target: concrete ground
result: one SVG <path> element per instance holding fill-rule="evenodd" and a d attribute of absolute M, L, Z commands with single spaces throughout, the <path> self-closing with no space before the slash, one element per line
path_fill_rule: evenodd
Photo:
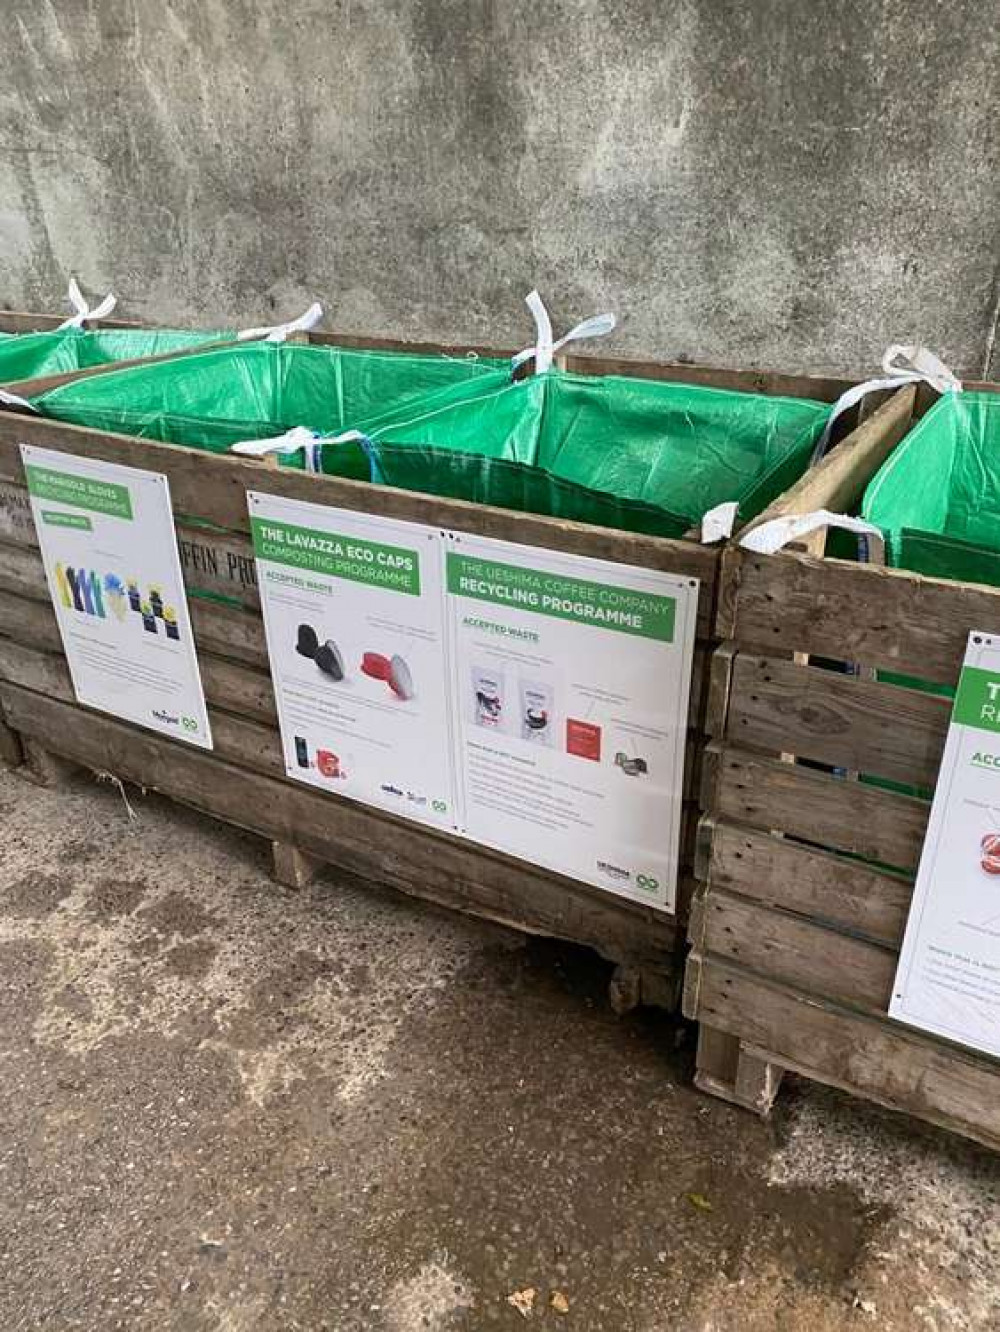
<path fill-rule="evenodd" d="M 118 790 L 81 775 L 64 791 L 42 791 L 5 772 L 0 785 L 0 1329 L 176 1329 L 180 1332 L 405 1332 L 533 1326 L 609 1332 L 755 1332 L 773 1329 L 977 1330 L 999 1326 L 1000 1158 L 804 1083 L 786 1090 L 770 1124 L 694 1093 L 679 1028 L 653 1013 L 617 1020 L 603 1002 L 608 969 L 592 956 L 453 916 L 331 874 L 298 895 L 272 885 L 265 844 L 133 791 L 133 821 Z"/>

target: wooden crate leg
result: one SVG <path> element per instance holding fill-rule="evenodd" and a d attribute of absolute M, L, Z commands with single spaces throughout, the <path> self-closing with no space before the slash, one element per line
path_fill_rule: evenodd
<path fill-rule="evenodd" d="M 617 965 L 609 983 L 608 992 L 609 1002 L 613 1011 L 620 1016 L 637 1008 L 642 1003 L 642 972 L 637 968 Z"/>
<path fill-rule="evenodd" d="M 321 862 L 301 851 L 292 844 L 279 841 L 272 841 L 274 879 L 284 886 L 295 889 L 301 889 L 309 885 L 321 866 Z"/>
<path fill-rule="evenodd" d="M 20 767 L 24 762 L 24 753 L 19 734 L 0 721 L 0 765 L 10 768 Z"/>
<path fill-rule="evenodd" d="M 66 785 L 78 770 L 77 766 L 42 746 L 29 737 L 21 736 L 20 741 L 24 759 L 23 774 L 36 785 L 48 788 L 56 788 Z"/>
<path fill-rule="evenodd" d="M 782 1069 L 760 1052 L 746 1048 L 736 1036 L 700 1025 L 694 1082 L 698 1089 L 764 1116 L 769 1113 L 780 1084 Z"/>

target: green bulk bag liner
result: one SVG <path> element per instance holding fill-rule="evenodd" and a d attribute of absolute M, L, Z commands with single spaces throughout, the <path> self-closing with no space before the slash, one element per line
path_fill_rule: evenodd
<path fill-rule="evenodd" d="M 0 342 L 0 384 L 98 367 L 109 363 L 182 351 L 235 335 L 230 333 L 163 330 L 105 330 L 83 331 L 75 329 L 9 335 Z"/>
<path fill-rule="evenodd" d="M 321 448 L 321 471 L 342 475 L 364 474 L 366 455 L 373 479 L 392 486 L 653 535 L 679 537 L 699 523 L 707 510 L 724 501 L 739 501 L 741 522 L 753 517 L 804 472 L 832 409 L 827 403 L 616 376 L 585 376 L 552 370 L 526 380 L 461 385 L 418 403 L 414 411 L 355 424 L 366 439 L 353 445 L 330 443 Z"/>
<path fill-rule="evenodd" d="M 927 412 L 872 479 L 863 498 L 862 515 L 884 531 L 887 560 L 893 566 L 936 577 L 1000 586 L 1000 396 L 986 392 L 946 392 Z"/>
<path fill-rule="evenodd" d="M 273 437 L 295 427 L 305 427 L 319 435 L 339 434 L 355 420 L 384 414 L 391 407 L 475 377 L 508 378 L 507 361 L 260 341 L 196 352 L 173 361 L 130 367 L 60 386 L 31 399 L 38 412 L 64 422 L 222 453 L 238 442 Z M 288 465 L 305 467 L 302 453 L 281 459 Z M 370 470 L 362 458 L 357 473 L 367 480 Z"/>

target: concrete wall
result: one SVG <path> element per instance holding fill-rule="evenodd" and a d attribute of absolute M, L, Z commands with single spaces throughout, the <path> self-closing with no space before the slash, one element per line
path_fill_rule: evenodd
<path fill-rule="evenodd" d="M 0 102 L 0 303 L 51 310 L 74 271 L 91 292 L 113 285 L 127 314 L 162 321 L 257 320 L 269 311 L 294 312 L 318 294 L 331 307 L 330 325 L 358 332 L 521 345 L 531 329 L 520 298 L 537 283 L 560 324 L 612 307 L 622 321 L 610 351 L 788 368 L 867 371 L 890 340 L 925 339 L 965 373 L 988 366 L 997 318 L 1000 212 L 997 124 L 1000 38 L 981 3 L 925 0 L 455 0 L 7 0 Z"/>

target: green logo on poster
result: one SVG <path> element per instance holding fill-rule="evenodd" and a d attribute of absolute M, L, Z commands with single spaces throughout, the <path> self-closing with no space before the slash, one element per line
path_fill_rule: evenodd
<path fill-rule="evenodd" d="M 637 875 L 637 884 L 639 888 L 645 891 L 656 892 L 659 887 L 659 882 L 655 877 L 643 874 Z"/>
<path fill-rule="evenodd" d="M 197 732 L 199 728 L 198 723 L 196 719 L 185 715 L 182 719 L 182 725 L 185 730 L 189 732 Z"/>

